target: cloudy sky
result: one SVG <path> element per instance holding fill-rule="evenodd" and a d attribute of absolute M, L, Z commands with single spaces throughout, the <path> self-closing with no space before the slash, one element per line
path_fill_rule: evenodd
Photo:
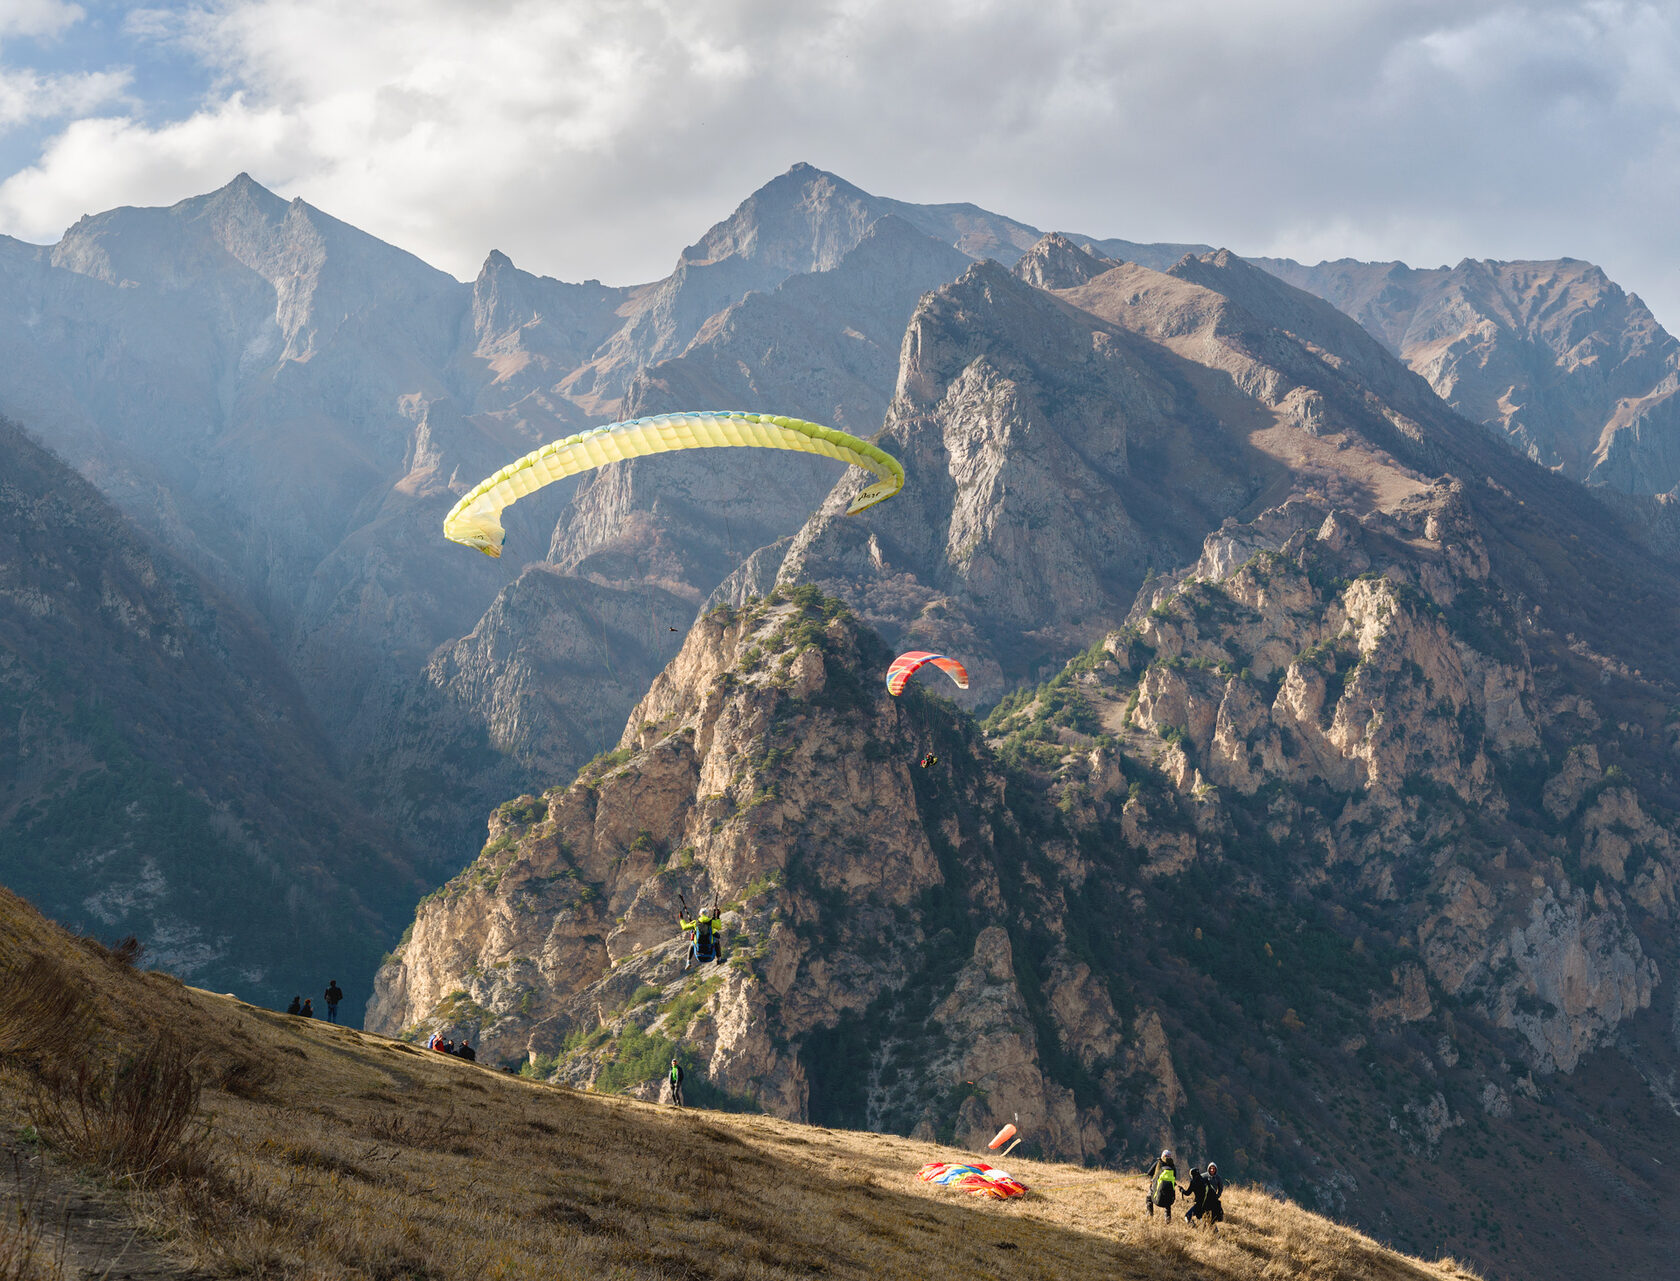
<path fill-rule="evenodd" d="M 50 243 L 79 215 L 123 204 L 164 204 L 221 186 L 240 170 L 469 278 L 492 247 L 531 271 L 624 283 L 663 276 L 682 248 L 766 180 L 803 159 L 877 193 L 921 202 L 969 200 L 1043 227 L 1140 240 L 1200 240 L 1255 254 L 1403 259 L 1424 266 L 1470 257 L 1584 257 L 1598 262 L 1680 331 L 1680 4 L 1588 0 L 734 0 L 218 0 L 149 6 L 117 0 L 0 0 L 0 232 Z"/>

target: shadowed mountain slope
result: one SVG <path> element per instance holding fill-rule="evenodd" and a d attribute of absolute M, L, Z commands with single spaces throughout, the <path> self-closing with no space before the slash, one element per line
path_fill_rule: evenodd
<path fill-rule="evenodd" d="M 408 900 L 422 884 L 385 833 L 359 813 L 337 778 L 319 727 L 261 631 L 232 604 L 135 531 L 84 481 L 13 426 L 0 421 L 0 878 L 60 918 L 110 938 L 137 934 L 157 962 L 180 974 L 277 1003 L 332 976 L 365 973 L 400 927 Z"/>

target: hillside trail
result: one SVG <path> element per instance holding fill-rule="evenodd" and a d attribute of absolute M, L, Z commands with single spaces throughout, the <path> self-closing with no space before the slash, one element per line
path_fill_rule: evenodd
<path fill-rule="evenodd" d="M 7 1139 L 0 1142 L 0 1170 L 7 1172 L 0 1182 L 0 1220 L 18 1234 L 9 1240 L 0 1239 L 0 1255 L 11 1241 L 32 1239 L 33 1274 L 55 1281 L 207 1281 L 213 1274 L 196 1270 L 164 1254 L 134 1221 L 116 1192 L 96 1187 L 86 1179 L 45 1162 L 34 1146 Z"/>

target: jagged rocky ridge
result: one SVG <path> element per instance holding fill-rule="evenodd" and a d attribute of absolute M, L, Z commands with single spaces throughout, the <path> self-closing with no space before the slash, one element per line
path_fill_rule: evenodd
<path fill-rule="evenodd" d="M 512 782 L 524 787 L 572 768 L 589 726 L 615 723 L 675 645 L 629 648 L 615 659 L 618 677 L 556 701 L 494 664 L 518 645 L 492 634 L 497 621 L 551 608 L 550 635 L 610 634 L 614 617 L 659 616 L 669 595 L 699 603 L 754 550 L 793 535 L 832 485 L 831 467 L 760 458 L 754 487 L 692 461 L 626 467 L 588 482 L 571 509 L 563 486 L 513 517 L 512 558 L 496 565 L 440 543 L 436 523 L 460 488 L 525 448 L 613 415 L 684 407 L 696 397 L 739 398 L 872 432 L 892 398 L 902 328 L 922 293 L 952 280 L 977 256 L 1036 271 L 1037 230 L 971 206 L 917 206 L 877 197 L 802 164 L 768 184 L 682 254 L 671 277 L 642 286 L 571 284 L 530 274 L 492 251 L 477 279 L 464 285 L 298 201 L 284 202 L 243 176 L 222 190 L 166 209 L 118 209 L 82 220 L 51 248 L 0 240 L 0 355 L 10 371 L 0 404 L 40 433 L 136 519 L 262 618 L 363 795 L 401 826 L 438 876 L 452 869 L 458 835 Z M 1001 668 L 1012 680 L 1039 670 L 1112 623 L 1144 570 L 1183 562 L 1205 530 L 1127 508 L 1167 550 L 1140 547 L 1105 558 L 1102 619 L 1056 617 Z M 477 791 L 463 774 L 458 803 L 412 805 L 416 780 L 449 773 L 460 744 L 483 742 L 500 762 Z M 1123 258 L 1162 270 L 1205 247 L 1074 238 L 1064 241 L 1069 255 Z M 603 590 L 555 591 L 521 573 L 546 550 L 550 562 Z M 1672 511 L 1653 512 L 1649 541 L 1673 544 Z M 1584 385 L 1601 363 L 1571 362 L 1557 387 Z M 748 575 L 761 588 L 782 558 L 759 551 Z M 471 661 L 434 663 L 438 646 L 465 646 Z M 1541 321 L 1513 312 L 1518 337 Z M 924 582 L 913 591 L 948 597 L 946 585 Z M 869 617 L 897 635 L 890 611 Z"/>
<path fill-rule="evenodd" d="M 1578 718 L 1603 714 L 1580 699 L 1555 702 L 1557 671 L 1489 629 L 1500 607 L 1463 500 L 1449 483 L 1384 516 L 1291 506 L 1213 536 L 1194 571 L 1141 599 L 1138 616 L 1036 693 L 1006 702 L 980 731 L 950 704 L 915 690 L 895 702 L 877 681 L 888 652 L 837 603 L 804 587 L 706 617 L 633 715 L 618 748 L 565 786 L 503 805 L 479 860 L 429 900 L 379 981 L 370 1026 L 416 1036 L 436 1027 L 574 1084 L 645 1090 L 673 1051 L 688 1059 L 703 1101 L 828 1122 L 937 1135 L 974 1147 L 1014 1117 L 1045 1153 L 1128 1164 L 1170 1140 L 1404 1241 L 1437 1241 L 1425 1218 L 1453 1204 L 1452 1250 L 1512 1262 L 1587 1258 L 1570 1221 L 1644 1222 L 1636 1207 L 1664 1187 L 1658 1160 L 1678 1127 L 1649 1112 L 1632 1131 L 1595 1098 L 1594 1076 L 1672 1091 L 1680 1055 L 1654 999 L 1663 974 L 1640 935 L 1661 944 L 1673 909 L 1673 819 L 1633 753 L 1614 769 L 1569 742 Z M 687 976 L 674 924 L 680 894 L 724 905 L 726 962 Z M 1614 1153 L 1638 1200 L 1633 1208 L 1581 1188 L 1578 1166 Z M 1483 1216 L 1533 1213 L 1559 1186 L 1573 1189 L 1560 1239 Z M 1557 1152 L 1526 1141 L 1534 1126 L 1557 1128 Z"/>
<path fill-rule="evenodd" d="M 795 165 L 684 251 L 670 277 L 641 286 L 574 284 L 533 275 L 492 251 L 475 281 L 463 284 L 300 201 L 283 201 L 242 174 L 222 190 L 163 209 L 117 209 L 82 219 L 53 247 L 0 238 L 0 361 L 9 369 L 0 408 L 29 425 L 140 524 L 262 619 L 362 793 L 403 829 L 439 877 L 454 869 L 459 832 L 501 794 L 464 786 L 451 813 L 410 803 L 416 778 L 448 772 L 458 743 L 483 740 L 503 761 L 486 786 L 517 777 L 521 785 L 575 768 L 587 725 L 616 723 L 676 646 L 616 656 L 627 686 L 587 685 L 563 708 L 520 696 L 516 674 L 476 668 L 459 685 L 439 685 L 438 646 L 477 649 L 499 620 L 552 608 L 551 634 L 602 632 L 602 618 L 663 612 L 663 592 L 698 603 L 754 548 L 792 532 L 832 485 L 834 469 L 803 460 L 760 460 L 756 485 L 729 490 L 726 476 L 682 460 L 647 479 L 628 467 L 567 510 L 568 485 L 512 516 L 509 559 L 493 564 L 442 543 L 437 523 L 462 488 L 528 448 L 615 416 L 711 403 L 768 407 L 873 433 L 890 390 L 903 322 L 922 292 L 957 275 L 979 253 L 1012 260 L 1041 233 L 969 205 L 918 206 L 876 197 L 807 165 Z M 543 557 L 600 590 L 551 591 L 521 573 Z M 718 520 L 718 492 L 738 509 Z"/>
<path fill-rule="evenodd" d="M 1593 264 L 1566 258 L 1553 261 L 1463 261 L 1451 268 L 1413 269 L 1402 263 L 1322 262 L 1310 268 L 1289 260 L 1252 259 L 1284 280 L 1324 297 L 1352 316 L 1423 377 L 1448 404 L 1498 434 L 1524 455 L 1577 479 L 1632 494 L 1662 494 L 1680 485 L 1680 344 L 1659 325 L 1639 297 L 1626 293 Z"/>

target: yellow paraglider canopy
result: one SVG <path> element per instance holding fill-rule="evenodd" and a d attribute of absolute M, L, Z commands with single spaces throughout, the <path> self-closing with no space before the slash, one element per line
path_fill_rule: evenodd
<path fill-rule="evenodd" d="M 668 414 L 614 423 L 547 444 L 501 469 L 466 494 L 444 519 L 444 536 L 498 558 L 505 536 L 500 513 L 512 503 L 559 479 L 628 458 L 677 450 L 726 447 L 772 448 L 817 454 L 866 469 L 879 478 L 855 497 L 846 514 L 855 514 L 898 493 L 904 482 L 904 470 L 898 461 L 875 446 L 849 434 L 798 419 L 744 412 L 694 412 Z"/>

